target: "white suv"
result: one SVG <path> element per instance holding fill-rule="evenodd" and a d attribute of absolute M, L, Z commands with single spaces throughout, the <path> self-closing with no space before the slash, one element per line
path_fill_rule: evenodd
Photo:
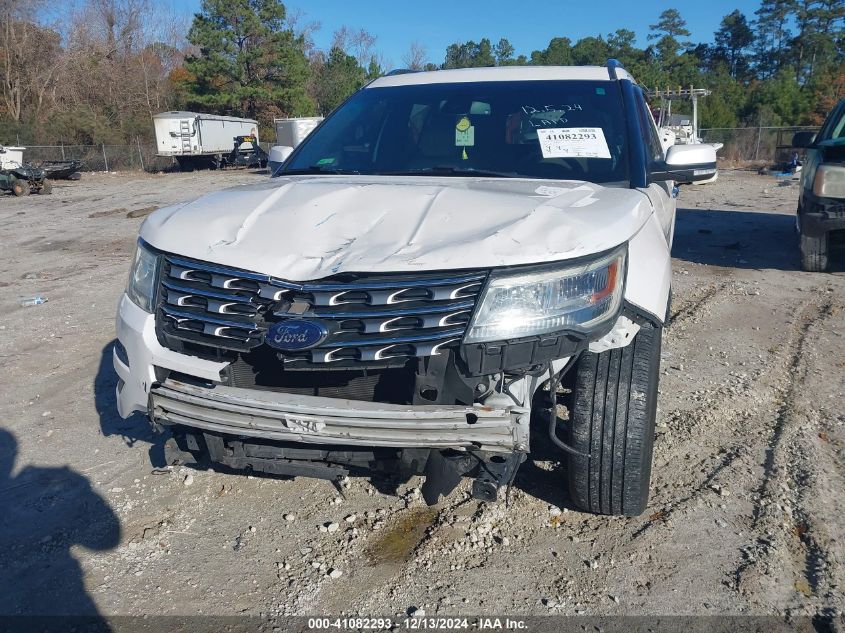
<path fill-rule="evenodd" d="M 422 491 L 429 504 L 451 491 L 463 476 L 474 476 L 473 495 L 492 501 L 534 447 L 544 444 L 567 455 L 566 478 L 575 507 L 608 514 L 641 514 L 648 498 L 662 331 L 670 295 L 670 252 L 675 214 L 674 183 L 708 179 L 716 172 L 713 147 L 687 144 L 664 151 L 641 89 L 616 61 L 604 67 L 509 67 L 392 74 L 369 83 L 340 106 L 295 150 L 275 148 L 275 176 L 263 183 L 210 193 L 194 201 L 159 210 L 144 222 L 126 293 L 120 302 L 114 359 L 120 415 L 141 411 L 173 434 L 166 444 L 168 459 L 208 461 L 258 472 L 337 479 L 362 470 L 427 477 Z M 558 397 L 570 405 L 568 420 L 555 415 Z M 571 385 L 571 396 L 557 395 L 561 382 Z"/>

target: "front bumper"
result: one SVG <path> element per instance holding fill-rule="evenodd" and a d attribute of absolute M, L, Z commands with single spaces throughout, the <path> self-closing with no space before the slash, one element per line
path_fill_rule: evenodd
<path fill-rule="evenodd" d="M 526 450 L 529 444 L 529 409 L 512 405 L 504 398 L 496 404 L 465 406 L 428 405 L 418 406 L 385 404 L 229 387 L 225 385 L 200 386 L 164 377 L 169 370 L 214 383 L 221 383 L 221 372 L 228 364 L 177 353 L 160 345 L 156 336 L 154 316 L 143 311 L 124 295 L 120 302 L 117 323 L 118 338 L 126 353 L 113 352 L 114 367 L 119 377 L 116 393 L 119 413 L 124 419 L 136 411 L 147 412 L 155 422 L 166 425 L 178 425 L 238 436 L 316 444 L 410 448 L 467 448 L 503 452 Z"/>
<path fill-rule="evenodd" d="M 809 192 L 805 192 L 805 196 L 800 213 L 800 227 L 803 234 L 810 236 L 819 236 L 832 231 L 845 229 L 845 200 L 833 198 L 820 198 Z"/>
<path fill-rule="evenodd" d="M 519 443 L 527 444 L 527 436 L 522 437 L 528 426 L 528 411 L 516 406 L 493 407 L 476 404 L 472 406 L 406 406 L 280 393 L 223 386 L 208 388 L 174 380 L 168 380 L 152 388 L 150 396 L 151 415 L 159 424 L 187 426 L 211 432 L 281 441 L 375 447 L 456 448 L 476 448 L 489 451 L 512 451 Z"/>
<path fill-rule="evenodd" d="M 119 379 L 116 390 L 118 412 L 124 419 L 136 411 L 147 412 L 149 393 L 152 386 L 157 380 L 155 367 L 175 371 L 211 381 L 220 381 L 220 373 L 228 363 L 211 361 L 175 352 L 162 346 L 158 341 L 155 330 L 155 317 L 136 305 L 124 294 L 120 300 L 116 326 L 118 339 L 125 351 L 125 357 L 121 358 L 116 346 L 113 350 L 113 364 Z"/>

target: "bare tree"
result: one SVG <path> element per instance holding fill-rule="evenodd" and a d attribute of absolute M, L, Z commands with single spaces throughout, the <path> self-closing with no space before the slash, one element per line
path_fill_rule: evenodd
<path fill-rule="evenodd" d="M 331 48 L 338 48 L 346 53 L 355 57 L 359 65 L 366 68 L 371 60 L 379 58 L 374 49 L 376 38 L 375 36 L 363 29 L 354 31 L 345 25 L 334 31 Z"/>
<path fill-rule="evenodd" d="M 118 142 L 143 132 L 148 127 L 149 115 L 170 108 L 173 90 L 170 74 L 181 65 L 185 47 L 184 33 L 187 29 L 186 20 L 165 6 L 152 6 L 149 0 L 87 0 L 67 17 L 64 29 L 65 49 L 62 56 L 66 61 L 65 79 L 58 89 L 56 110 L 69 113 L 83 113 L 85 136 L 81 141 L 89 141 L 92 134 Z"/>
<path fill-rule="evenodd" d="M 310 58 L 315 51 L 316 47 L 313 38 L 313 34 L 321 28 L 321 22 L 314 20 L 307 20 L 305 11 L 299 8 L 287 8 L 285 20 L 286 27 L 293 32 L 295 36 L 302 41 L 303 47 L 303 53 Z"/>
<path fill-rule="evenodd" d="M 420 42 L 415 40 L 411 43 L 408 51 L 402 56 L 402 60 L 404 67 L 410 70 L 423 70 L 426 65 L 428 54 L 427 49 Z"/>
<path fill-rule="evenodd" d="M 0 5 L 0 62 L 3 104 L 12 121 L 20 122 L 26 107 L 34 108 L 34 116 L 39 116 L 45 100 L 58 75 L 62 61 L 58 33 L 34 23 L 39 11 L 46 4 L 45 0 L 32 0 L 22 3 L 11 0 L 1 0 Z"/>

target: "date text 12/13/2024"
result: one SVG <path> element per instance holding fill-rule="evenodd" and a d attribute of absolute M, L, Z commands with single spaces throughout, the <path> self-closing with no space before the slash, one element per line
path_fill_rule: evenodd
<path fill-rule="evenodd" d="M 400 629 L 407 630 L 441 631 L 454 630 L 527 630 L 528 626 L 526 620 L 517 618 L 481 617 L 476 618 L 454 617 L 436 617 L 413 616 L 402 619 L 355 617 L 333 618 L 308 618 L 308 629 L 316 631 L 325 630 L 354 631 L 367 630 L 379 631 Z"/>

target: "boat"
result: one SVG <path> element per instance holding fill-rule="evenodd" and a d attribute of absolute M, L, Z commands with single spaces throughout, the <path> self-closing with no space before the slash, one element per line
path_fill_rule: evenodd
<path fill-rule="evenodd" d="M 660 90 L 651 90 L 647 92 L 649 99 L 653 102 L 659 99 L 660 105 L 651 110 L 659 130 L 661 143 L 665 152 L 671 145 L 696 144 L 710 144 L 717 152 L 725 145 L 720 142 L 708 142 L 701 139 L 698 128 L 698 98 L 708 96 L 713 93 L 710 89 L 694 88 L 683 88 Z M 692 115 L 680 114 L 672 114 L 672 100 L 690 101 L 692 105 Z M 718 170 L 710 179 L 695 182 L 695 184 L 707 184 L 715 181 L 718 177 Z"/>
<path fill-rule="evenodd" d="M 58 179 L 79 180 L 81 176 L 80 170 L 83 164 L 80 160 L 63 160 L 61 161 L 42 161 L 38 166 L 46 172 L 47 178 L 54 180 Z"/>

